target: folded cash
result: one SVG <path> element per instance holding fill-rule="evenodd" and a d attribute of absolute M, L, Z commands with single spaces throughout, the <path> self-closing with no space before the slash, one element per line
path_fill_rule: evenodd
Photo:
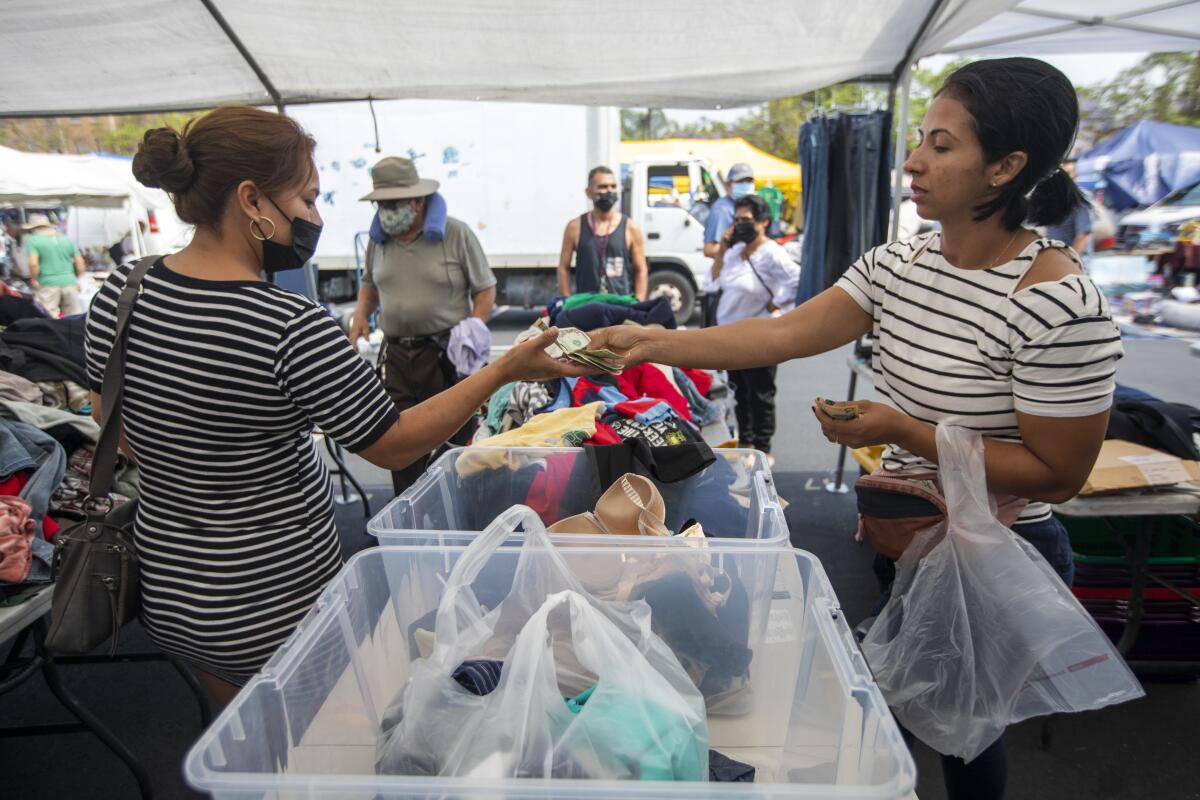
<path fill-rule="evenodd" d="M 556 342 L 544 349 L 552 358 L 566 358 L 588 367 L 612 374 L 620 372 L 623 367 L 619 362 L 620 356 L 609 350 L 588 350 L 587 346 L 591 340 L 585 332 L 575 328 L 564 328 L 559 330 Z M 535 328 L 542 331 L 548 330 L 549 326 L 544 319 L 538 319 L 534 324 Z"/>

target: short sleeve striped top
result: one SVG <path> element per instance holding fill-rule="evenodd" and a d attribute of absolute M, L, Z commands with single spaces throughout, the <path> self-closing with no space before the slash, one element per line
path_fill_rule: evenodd
<path fill-rule="evenodd" d="M 147 274 L 129 326 L 123 423 L 128 443 L 140 466 L 142 495 L 134 532 L 142 567 L 143 623 L 159 647 L 193 661 L 202 669 L 238 684 L 259 668 L 291 632 L 341 563 L 329 477 L 309 435 L 316 425 L 354 452 L 372 444 L 399 416 L 374 375 L 324 308 L 306 298 L 259 281 L 222 282 L 193 279 L 171 271 L 160 261 Z M 99 391 L 112 342 L 116 303 L 130 266 L 115 271 L 104 284 L 89 312 L 86 341 L 88 374 L 93 390 Z"/>
<path fill-rule="evenodd" d="M 1047 417 L 1083 417 L 1109 409 L 1115 382 L 1115 367 L 1124 350 L 1104 296 L 1085 274 L 1073 274 L 1054 282 L 1036 284 L 1014 292 L 1040 251 L 1061 245 L 1042 238 L 1030 244 L 1012 261 L 986 270 L 957 268 L 942 257 L 939 232 L 892 243 L 868 251 L 837 283 L 874 319 L 872 367 L 880 400 L 929 425 L 944 422 L 977 430 L 987 437 L 1010 441 L 1022 441 L 1015 412 Z M 883 456 L 885 469 L 936 468 L 932 463 L 892 445 Z M 1021 523 L 1048 518 L 1049 505 L 1032 502 L 1021 515 Z"/>

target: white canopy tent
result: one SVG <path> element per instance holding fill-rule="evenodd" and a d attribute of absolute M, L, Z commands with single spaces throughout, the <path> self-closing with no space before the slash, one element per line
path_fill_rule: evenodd
<path fill-rule="evenodd" d="M 838 3 L 762 0 L 751 8 L 724 0 L 608 0 L 453 0 L 440 4 L 362 0 L 59 0 L 50 4 L 7 4 L 0 33 L 6 80 L 0 99 L 0 116 L 110 113 L 211 107 L 223 103 L 277 105 L 376 98 L 492 99 L 596 105 L 710 108 L 746 104 L 865 76 L 891 81 L 924 32 L 931 46 L 957 38 L 1015 4 L 1015 0 L 848 0 Z"/>
<path fill-rule="evenodd" d="M 436 5 L 407 0 L 382 3 L 375 0 L 60 0 L 52 4 L 9 4 L 0 33 L 6 86 L 0 97 L 0 117 L 97 114 L 196 109 L 227 103 L 276 105 L 387 98 L 491 99 L 612 106 L 721 108 L 795 94 L 847 80 L 873 80 L 901 87 L 900 122 L 906 126 L 911 65 L 920 57 L 943 52 L 969 54 L 1188 51 L 1200 48 L 1200 0 L 844 0 L 840 3 L 763 0 L 750 8 L 723 0 L 608 0 L 456 0 Z M 902 145 L 898 142 L 896 165 L 902 164 Z"/>

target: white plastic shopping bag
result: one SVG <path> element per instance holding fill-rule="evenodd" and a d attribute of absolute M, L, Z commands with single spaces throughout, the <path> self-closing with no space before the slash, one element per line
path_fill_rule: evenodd
<path fill-rule="evenodd" d="M 431 655 L 413 662 L 408 685 L 385 714 L 386 724 L 377 749 L 377 770 L 387 773 L 498 778 L 544 777 L 601 779 L 706 780 L 708 741 L 704 700 L 668 646 L 651 629 L 651 612 L 646 602 L 618 603 L 602 601 L 589 594 L 571 572 L 534 511 L 518 505 L 501 515 L 462 555 L 451 572 L 436 615 L 435 643 Z M 524 541 L 510 592 L 494 609 L 483 609 L 470 586 L 518 524 L 524 525 Z M 484 696 L 471 693 L 451 676 L 460 663 L 483 657 L 504 663 L 496 687 Z M 571 563 L 584 563 L 587 557 L 580 552 Z M 597 559 L 612 559 L 613 553 L 597 553 Z"/>
<path fill-rule="evenodd" d="M 979 434 L 961 427 L 937 426 L 940 477 L 948 508 L 947 522 L 919 533 L 897 563 L 891 599 L 869 630 L 861 647 L 887 702 L 902 725 L 938 752 L 971 761 L 998 738 L 1007 725 L 1038 715 L 1089 710 L 1138 698 L 1145 693 L 1117 651 L 1035 547 L 997 521 L 986 486 L 983 443 Z"/>

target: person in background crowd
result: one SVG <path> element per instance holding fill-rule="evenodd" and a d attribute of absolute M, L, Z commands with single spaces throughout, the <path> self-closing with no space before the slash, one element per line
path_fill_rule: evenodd
<path fill-rule="evenodd" d="M 857 418 L 837 421 L 814 403 L 813 412 L 827 440 L 854 448 L 885 444 L 884 471 L 937 470 L 936 424 L 964 426 L 983 433 L 987 484 L 994 495 L 1028 500 L 1011 530 L 1032 543 L 1068 586 L 1074 570 L 1067 530 L 1051 513 L 1051 505 L 1074 497 L 1088 477 L 1105 437 L 1122 343 L 1103 294 L 1083 270 L 1076 252 L 1029 229 L 1063 219 L 1086 201 L 1069 174 L 1058 167 L 1073 144 L 1078 122 L 1078 99 L 1070 81 L 1056 68 L 1030 57 L 975 61 L 953 72 L 928 106 L 917 146 L 905 162 L 919 215 L 941 223 L 941 231 L 885 244 L 866 253 L 833 286 L 789 313 L 696 330 L 613 327 L 591 332 L 591 347 L 617 351 L 627 367 L 647 361 L 680 367 L 743 370 L 824 353 L 873 333 L 872 365 L 878 401 L 856 400 Z M 1007 755 L 1002 738 L 969 763 L 944 755 L 942 765 L 949 800 L 998 800 L 1006 793 Z M 877 570 L 884 579 L 892 563 L 877 555 Z"/>
<path fill-rule="evenodd" d="M 644 252 L 644 240 L 641 232 L 634 223 L 618 210 L 619 196 L 616 176 L 608 167 L 598 166 L 589 171 L 586 194 L 593 205 L 593 209 L 568 223 L 565 229 L 557 272 L 559 293 L 564 296 L 572 295 L 571 268 L 573 258 L 575 263 L 575 293 L 604 293 L 635 296 L 639 301 L 646 300 L 648 288 L 648 270 Z"/>
<path fill-rule="evenodd" d="M 108 253 L 114 265 L 118 266 L 124 264 L 133 257 L 136 251 L 134 244 L 134 236 L 132 230 L 119 241 L 115 243 L 108 248 Z M 147 226 L 144 220 L 138 220 L 138 228 L 140 233 L 144 236 Z"/>
<path fill-rule="evenodd" d="M 799 268 L 781 245 L 767 237 L 766 231 L 772 220 L 770 208 L 760 196 L 753 194 L 736 199 L 733 223 L 722 237 L 719 251 L 713 261 L 709 291 L 720 291 L 716 321 L 719 326 L 750 318 L 775 316 L 794 306 L 799 280 Z M 776 365 L 729 370 L 729 378 L 735 390 L 740 446 L 757 449 L 767 454 L 772 465 L 771 442 L 775 429 Z"/>
<path fill-rule="evenodd" d="M 727 193 L 712 203 L 711 210 L 705 222 L 704 239 L 704 256 L 714 259 L 721 248 L 721 240 L 725 232 L 733 222 L 735 200 L 755 193 L 755 183 L 752 167 L 748 164 L 739 161 L 730 167 L 724 185 Z"/>
<path fill-rule="evenodd" d="M 1092 212 L 1089 204 L 1085 202 L 1073 210 L 1059 223 L 1046 226 L 1046 238 L 1058 241 L 1070 246 L 1077 254 L 1086 255 L 1093 226 Z M 1073 181 L 1076 176 L 1076 159 L 1067 159 L 1060 167 Z"/>
<path fill-rule="evenodd" d="M 370 333 L 370 318 L 378 310 L 385 339 L 381 357 L 383 386 L 401 412 L 425 401 L 457 383 L 457 373 L 447 354 L 452 329 L 470 315 L 486 324 L 495 305 L 496 281 L 477 238 L 466 223 L 452 217 L 445 217 L 440 240 L 426 233 L 427 216 L 439 182 L 420 178 L 412 160 L 387 156 L 372 168 L 373 191 L 361 199 L 376 203 L 378 218 L 386 240 L 382 245 L 372 240 L 368 246 L 358 301 L 350 328 L 350 340 L 355 343 Z M 397 495 L 413 484 L 426 468 L 432 451 L 391 475 Z M 445 440 L 461 446 L 469 443 L 476 426 L 472 418 Z"/>
<path fill-rule="evenodd" d="M 165 127 L 147 131 L 133 161 L 133 174 L 143 185 L 168 191 L 181 221 L 197 227 L 185 249 L 156 259 L 142 283 L 130 322 L 124 383 L 123 448 L 140 466 L 141 494 L 134 532 L 140 564 L 143 625 L 158 647 L 191 662 L 222 706 L 289 636 L 341 564 L 329 475 L 312 439 L 314 427 L 372 463 L 392 471 L 405 468 L 457 431 L 504 382 L 584 375 L 587 371 L 552 359 L 542 350 L 556 339 L 556 330 L 524 343 L 435 398 L 400 413 L 329 312 L 313 300 L 264 281 L 265 274 L 300 268 L 313 257 L 322 228 L 314 141 L 291 117 L 248 107 L 224 107 L 189 122 L 181 133 Z M 113 342 L 117 301 L 132 266 L 114 268 L 94 301 L 87 320 L 86 359 L 94 419 L 103 419 L 102 379 Z"/>
<path fill-rule="evenodd" d="M 37 300 L 54 316 L 71 316 L 83 313 L 78 282 L 85 270 L 85 262 L 77 247 L 68 237 L 59 233 L 45 214 L 33 213 L 24 227 L 29 232 L 24 239 L 28 266 L 30 286 L 35 292 Z"/>

